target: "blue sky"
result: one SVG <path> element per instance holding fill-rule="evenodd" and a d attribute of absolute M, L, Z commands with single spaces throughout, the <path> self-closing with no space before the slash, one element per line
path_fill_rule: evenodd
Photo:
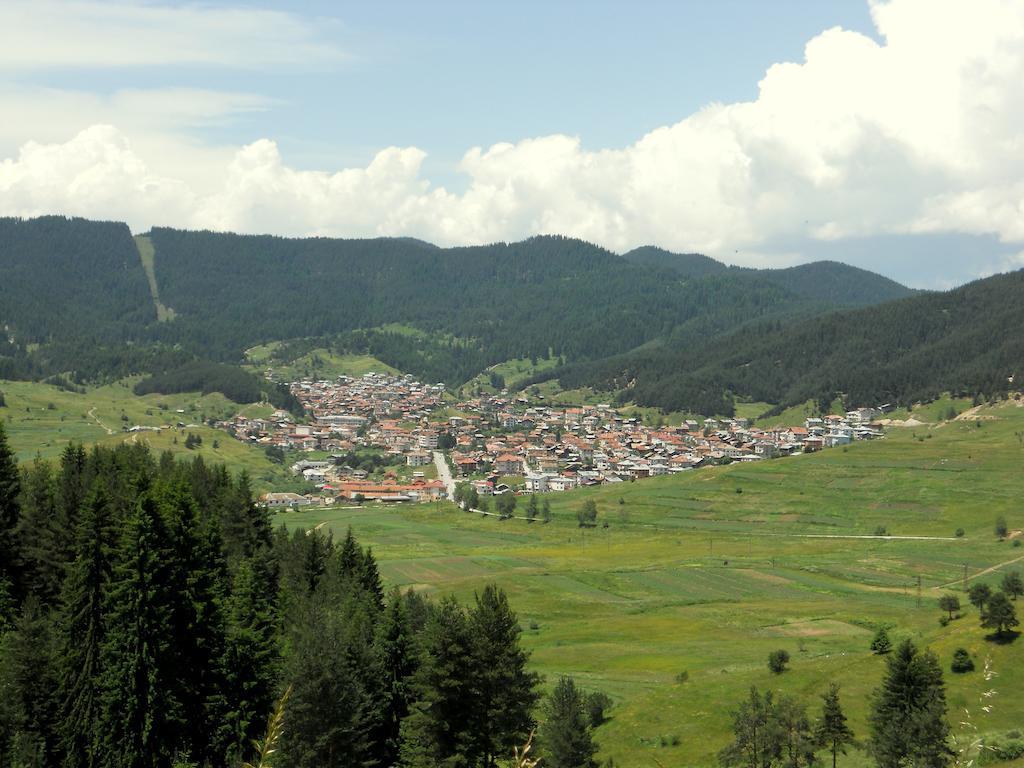
<path fill-rule="evenodd" d="M 0 7 L 0 27 L 14 33 L 0 50 L 0 102 L 9 118 L 0 129 L 0 215 L 26 215 L 54 212 L 127 220 L 136 231 L 159 225 L 333 236 L 414 235 L 446 245 L 509 240 L 549 231 L 581 236 L 617 251 L 648 243 L 750 265 L 780 266 L 821 258 L 845 260 L 916 286 L 945 287 L 1024 264 L 1024 209 L 1016 159 L 1007 164 L 1006 151 L 1024 141 L 1024 118 L 1018 108 L 1024 22 L 1017 3 L 999 0 L 812 0 L 689 2 L 549 2 L 211 3 L 11 1 Z"/>

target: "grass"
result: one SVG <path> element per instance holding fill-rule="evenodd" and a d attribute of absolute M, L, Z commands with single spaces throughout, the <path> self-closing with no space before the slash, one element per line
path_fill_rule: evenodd
<path fill-rule="evenodd" d="M 261 372 L 268 367 L 272 367 L 276 375 L 283 380 L 294 380 L 304 378 L 315 378 L 332 379 L 342 375 L 360 377 L 369 372 L 399 374 L 398 370 L 369 355 L 338 354 L 323 348 L 317 348 L 287 363 L 268 363 L 266 357 L 262 357 L 262 362 L 255 366 Z M 264 351 L 258 350 L 258 355 Z M 249 360 L 255 359 L 250 355 Z"/>
<path fill-rule="evenodd" d="M 18 381 L 2 381 L 0 385 L 8 406 L 0 410 L 12 449 L 20 462 L 36 457 L 57 458 L 69 442 L 110 444 L 123 441 L 145 441 L 158 451 L 169 450 L 177 454 L 202 455 L 205 460 L 226 463 L 232 471 L 248 470 L 258 491 L 268 490 L 290 480 L 287 470 L 270 462 L 261 450 L 234 440 L 226 432 L 202 425 L 206 420 L 226 418 L 241 410 L 255 416 L 268 414 L 273 408 L 259 404 L 239 406 L 217 393 L 202 395 L 195 393 L 136 396 L 132 389 L 136 379 L 128 379 L 105 386 L 90 388 L 83 394 L 66 391 L 52 385 Z M 135 425 L 172 427 L 158 432 L 123 433 L 122 427 Z M 188 431 L 203 438 L 203 446 L 191 452 L 183 446 Z M 178 421 L 189 426 L 178 429 Z"/>
<path fill-rule="evenodd" d="M 972 407 L 972 398 L 955 398 L 945 393 L 943 396 L 929 403 L 915 405 L 909 408 L 900 408 L 887 415 L 888 418 L 905 420 L 911 418 L 924 422 L 938 422 L 946 420 L 948 413 L 951 408 L 958 413 L 965 411 Z"/>
<path fill-rule="evenodd" d="M 273 353 L 284 342 L 273 342 L 249 348 L 245 353 L 249 368 L 260 374 L 267 368 L 272 367 L 279 378 L 286 380 L 293 380 L 303 378 L 335 378 L 340 375 L 360 377 L 369 372 L 400 374 L 398 370 L 370 355 L 338 354 L 326 348 L 317 348 L 290 361 L 282 363 L 271 360 Z"/>
<path fill-rule="evenodd" d="M 552 358 L 536 358 L 536 365 L 530 358 L 522 358 L 512 359 L 493 365 L 465 383 L 459 390 L 467 394 L 474 393 L 478 390 L 493 394 L 496 390 L 490 384 L 490 374 L 494 373 L 502 376 L 507 387 L 511 389 L 517 386 L 521 382 L 540 372 L 556 367 L 558 363 L 558 357 Z"/>
<path fill-rule="evenodd" d="M 758 402 L 735 402 L 735 416 L 739 418 L 746 418 L 753 422 L 773 407 L 773 404 L 764 402 Z"/>
<path fill-rule="evenodd" d="M 507 590 L 520 619 L 533 664 L 552 686 L 560 673 L 572 674 L 585 689 L 605 691 L 615 699 L 610 721 L 596 729 L 602 757 L 622 766 L 711 765 L 729 737 L 729 711 L 752 684 L 796 695 L 816 711 L 828 681 L 841 683 L 843 704 L 859 737 L 867 736 L 867 697 L 880 680 L 885 661 L 867 650 L 873 631 L 884 624 L 895 640 L 908 636 L 936 652 L 947 671 L 953 650 L 961 645 L 973 653 L 978 670 L 990 655 L 1001 695 L 978 727 L 993 734 L 1020 726 L 1020 691 L 1024 689 L 1023 641 L 1003 646 L 986 641 L 973 607 L 946 628 L 938 624 L 937 595 L 958 589 L 965 563 L 969 574 L 996 567 L 985 579 L 994 583 L 1024 550 L 994 539 L 994 518 L 1003 513 L 1013 529 L 1024 525 L 1019 500 L 1024 492 L 1024 449 L 1014 433 L 1024 429 L 1024 409 L 1011 404 L 984 410 L 990 420 L 893 431 L 885 440 L 755 465 L 734 465 L 616 486 L 548 495 L 555 519 L 549 525 L 484 518 L 441 504 L 402 508 L 372 506 L 351 510 L 311 510 L 280 515 L 290 525 L 306 527 L 323 522 L 339 537 L 350 524 L 363 543 L 372 545 L 388 583 L 468 598 L 488 580 Z M 974 705 L 985 684 L 980 674 L 946 675 L 952 722 L 958 722 L 957 709 Z M 951 537 L 958 526 L 967 532 L 962 539 L 935 541 L 805 538 L 808 533 L 870 534 L 881 524 L 894 534 Z M 599 507 L 599 528 L 584 531 L 575 526 L 575 509 L 592 497 Z M 767 654 L 781 647 L 792 656 L 789 672 L 775 676 L 767 670 Z M 852 767 L 870 764 L 863 752 L 853 751 L 839 765 Z"/>

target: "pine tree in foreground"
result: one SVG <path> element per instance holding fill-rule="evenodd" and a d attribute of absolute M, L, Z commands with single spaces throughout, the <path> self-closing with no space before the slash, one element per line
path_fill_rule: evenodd
<path fill-rule="evenodd" d="M 597 763 L 594 757 L 598 747 L 592 740 L 590 726 L 585 708 L 585 697 L 571 677 L 562 677 L 545 702 L 543 709 L 544 721 L 538 732 L 538 739 L 542 752 L 543 765 L 549 768 L 596 768 Z"/>
<path fill-rule="evenodd" d="M 950 762 L 952 754 L 948 744 L 951 729 L 946 719 L 947 706 L 942 672 L 936 657 L 928 651 L 919 651 L 911 640 L 904 640 L 887 660 L 887 668 L 881 686 L 873 693 L 869 718 L 871 731 L 869 751 L 880 768 L 900 768 L 909 764 L 926 768 L 942 768 Z"/>
<path fill-rule="evenodd" d="M 839 685 L 831 683 L 827 692 L 823 696 L 823 703 L 821 715 L 815 726 L 814 733 L 817 744 L 821 747 L 828 749 L 832 756 L 832 766 L 836 768 L 837 757 L 839 753 L 846 754 L 846 746 L 854 744 L 854 734 L 847 724 L 847 719 L 841 707 L 839 699 Z"/>

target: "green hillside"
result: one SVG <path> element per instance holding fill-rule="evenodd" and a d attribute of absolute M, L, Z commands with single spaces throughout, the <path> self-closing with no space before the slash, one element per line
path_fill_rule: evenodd
<path fill-rule="evenodd" d="M 111 445 L 122 442 L 141 442 L 149 445 L 157 452 L 167 450 L 180 455 L 202 455 L 204 460 L 225 464 L 234 472 L 249 471 L 255 488 L 259 491 L 284 488 L 293 481 L 286 468 L 269 461 L 263 451 L 233 439 L 225 432 L 204 425 L 207 420 L 229 418 L 241 409 L 219 393 L 200 394 L 195 392 L 138 396 L 133 391 L 135 380 L 125 380 L 76 392 L 37 382 L 0 381 L 6 404 L 0 411 L 9 443 L 18 461 L 27 462 L 36 458 L 57 459 L 68 443 Z M 273 408 L 265 405 L 250 404 L 240 408 L 253 416 L 268 416 Z M 184 447 L 188 433 L 200 436 L 203 444 L 192 450 Z M 159 431 L 124 432 L 122 428 L 135 426 L 164 427 Z"/>
<path fill-rule="evenodd" d="M 944 293 L 925 293 L 873 306 L 787 320 L 756 320 L 738 330 L 696 343 L 671 340 L 657 348 L 570 366 L 545 373 L 546 378 L 557 378 L 564 388 L 590 387 L 606 391 L 620 391 L 620 398 L 673 411 L 725 392 L 751 400 L 778 404 L 781 409 L 811 401 L 831 403 L 839 394 L 852 406 L 891 403 L 905 406 L 934 399 L 945 392 L 972 397 L 979 394 L 988 397 L 1006 392 L 1024 371 L 1024 337 L 1012 330 L 1024 324 L 1024 270 L 984 279 Z"/>
<path fill-rule="evenodd" d="M 0 289 L 0 318 L 8 332 L 0 342 L 0 377 L 97 383 L 145 373 L 184 379 L 178 368 L 206 363 L 244 364 L 246 350 L 284 340 L 301 340 L 307 348 L 293 351 L 289 364 L 317 350 L 321 361 L 370 358 L 425 379 L 459 386 L 490 367 L 508 360 L 595 361 L 663 344 L 688 345 L 765 320 L 810 316 L 843 304 L 845 297 L 828 288 L 821 296 L 796 279 L 768 281 L 739 270 L 706 269 L 700 274 L 683 274 L 669 266 L 639 265 L 588 242 L 555 236 L 466 248 L 437 248 L 413 239 L 296 239 L 160 229 L 133 238 L 126 225 L 51 217 L 34 220 L 4 219 L 0 228 L 0 262 L 6 278 Z M 891 294 L 863 276 L 864 302 L 885 300 Z M 693 263 L 717 264 L 695 255 Z"/>
<path fill-rule="evenodd" d="M 956 713 L 969 706 L 981 734 L 1001 734 L 1021 725 L 1015 693 L 1024 687 L 1020 641 L 1004 646 L 987 640 L 961 590 L 965 567 L 969 580 L 996 584 L 1005 571 L 1024 568 L 1024 549 L 993 536 L 995 518 L 1004 514 L 1014 532 L 1024 526 L 1019 500 L 1023 493 L 1024 407 L 1015 402 L 979 409 L 972 418 L 923 428 L 890 431 L 883 441 L 756 465 L 734 465 L 634 483 L 549 496 L 555 520 L 548 525 L 484 518 L 452 509 L 324 510 L 280 515 L 289 526 L 326 525 L 338 539 L 350 524 L 361 541 L 371 545 L 388 583 L 468 597 L 491 579 L 506 590 L 517 609 L 536 666 L 553 686 L 558 674 L 572 674 L 586 689 L 607 691 L 615 701 L 610 721 L 596 729 L 602 760 L 613 758 L 617 767 L 712 765 L 728 738 L 730 711 L 752 684 L 795 695 L 815 713 L 828 682 L 836 681 L 856 735 L 866 737 L 867 697 L 880 680 L 885 661 L 868 650 L 874 630 L 885 625 L 895 639 L 909 637 L 937 653 L 946 672 L 950 705 Z M 954 648 L 968 648 L 979 670 L 988 658 L 999 677 L 988 683 L 979 672 L 956 676 L 947 671 Z M 965 616 L 942 628 L 935 599 L 946 592 L 960 594 Z M 598 528 L 578 529 L 574 513 L 587 498 L 597 501 Z M 775 676 L 765 666 L 770 650 L 787 649 L 792 657 L 789 671 Z M 982 690 L 998 690 L 990 713 L 975 709 Z M 838 764 L 850 768 L 869 765 L 864 753 L 854 750 Z M 873 536 L 880 525 L 894 536 L 938 537 L 931 541 Z"/>
<path fill-rule="evenodd" d="M 625 253 L 623 258 L 641 266 L 672 270 L 687 278 L 699 278 L 715 275 L 727 274 L 775 284 L 806 299 L 846 306 L 862 306 L 907 297 L 915 292 L 894 281 L 869 271 L 832 261 L 814 262 L 782 269 L 757 269 L 728 266 L 701 254 L 677 254 L 650 245 Z"/>

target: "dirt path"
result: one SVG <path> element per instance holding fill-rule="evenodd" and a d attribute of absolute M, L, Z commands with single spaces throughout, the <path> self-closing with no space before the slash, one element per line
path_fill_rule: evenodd
<path fill-rule="evenodd" d="M 902 535 L 870 535 L 864 534 L 860 535 L 848 534 L 796 534 L 774 533 L 760 533 L 759 536 L 769 536 L 793 538 L 813 538 L 836 539 L 885 540 L 939 541 L 964 541 L 964 539 L 952 537 L 924 536 Z"/>
<path fill-rule="evenodd" d="M 88 411 L 87 415 L 94 420 L 99 427 L 105 430 L 108 435 L 114 435 L 115 431 L 108 427 L 100 420 L 96 414 L 96 408 L 95 406 Z"/>
<path fill-rule="evenodd" d="M 1006 566 L 1014 564 L 1019 562 L 1024 561 L 1024 555 L 997 564 L 968 576 L 966 581 L 971 581 L 977 578 L 991 574 Z M 956 580 L 939 586 L 937 589 L 944 589 L 953 587 L 963 583 L 963 579 Z"/>

